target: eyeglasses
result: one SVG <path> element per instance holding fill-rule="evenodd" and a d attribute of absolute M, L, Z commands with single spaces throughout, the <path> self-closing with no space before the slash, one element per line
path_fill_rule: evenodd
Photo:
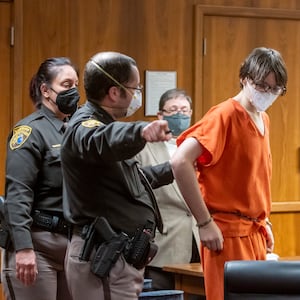
<path fill-rule="evenodd" d="M 286 87 L 279 86 L 271 87 L 266 83 L 264 82 L 256 82 L 252 81 L 253 85 L 254 85 L 255 89 L 261 92 L 271 93 L 275 95 L 284 95 L 286 92 Z"/>
<path fill-rule="evenodd" d="M 140 93 L 138 94 L 142 93 L 144 87 L 142 86 L 144 85 L 138 85 L 138 87 L 134 88 L 136 87 L 131 87 L 123 85 L 122 86 L 123 88 L 128 89 L 132 89 L 136 91 L 138 92 L 136 93 Z"/>
<path fill-rule="evenodd" d="M 184 108 L 172 107 L 169 109 L 162 109 L 162 112 L 164 112 L 168 114 L 174 114 L 178 112 L 181 112 L 183 114 L 188 114 L 192 111 L 191 110 L 185 107 Z"/>

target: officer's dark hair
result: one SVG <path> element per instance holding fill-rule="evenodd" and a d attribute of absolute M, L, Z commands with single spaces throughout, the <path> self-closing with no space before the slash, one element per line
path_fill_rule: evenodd
<path fill-rule="evenodd" d="M 191 108 L 192 106 L 192 102 L 191 98 L 184 89 L 175 88 L 173 89 L 168 90 L 161 95 L 159 102 L 159 111 L 163 111 L 165 104 L 168 100 L 177 98 L 182 96 L 183 97 L 189 102 Z"/>
<path fill-rule="evenodd" d="M 84 74 L 84 86 L 86 94 L 88 100 L 98 102 L 102 100 L 108 92 L 111 87 L 114 86 L 120 87 L 117 83 L 124 85 L 130 81 L 132 74 L 132 67 L 137 65 L 134 59 L 124 54 L 116 52 L 100 52 L 93 56 L 87 63 L 85 67 Z M 121 95 L 125 96 L 126 91 L 121 88 Z M 99 66 L 100 67 L 95 66 L 95 62 Z"/>
<path fill-rule="evenodd" d="M 280 53 L 276 50 L 269 48 L 259 47 L 252 50 L 252 51 L 242 64 L 240 69 L 239 76 L 240 80 L 247 78 L 251 79 L 255 82 L 263 82 L 270 72 L 274 72 L 275 76 L 276 84 L 283 87 L 286 92 L 287 76 L 287 71 L 286 66 Z M 241 88 L 244 86 L 240 83 Z"/>
<path fill-rule="evenodd" d="M 49 58 L 44 61 L 40 66 L 36 74 L 32 78 L 30 82 L 29 94 L 36 108 L 40 109 L 42 102 L 42 96 L 40 88 L 43 83 L 45 83 L 50 86 L 52 82 L 55 78 L 59 72 L 59 67 L 67 65 L 73 67 L 78 76 L 78 71 L 77 67 L 73 64 L 69 58 L 65 57 L 52 57 L 54 58 Z"/>

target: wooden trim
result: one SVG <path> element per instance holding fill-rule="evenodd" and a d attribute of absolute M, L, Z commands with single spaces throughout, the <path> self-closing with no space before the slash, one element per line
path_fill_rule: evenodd
<path fill-rule="evenodd" d="M 203 61 L 203 39 L 204 41 L 203 32 L 203 11 L 200 9 L 196 9 L 195 16 L 194 27 L 195 25 L 194 36 L 194 53 L 193 53 L 195 60 L 194 59 L 195 64 L 194 71 L 194 81 L 193 86 L 195 100 L 198 97 L 202 100 L 202 105 L 198 105 L 198 108 L 194 102 L 193 119 L 199 121 L 203 114 L 203 103 L 202 98 L 203 100 L 203 65 L 202 67 Z"/>
<path fill-rule="evenodd" d="M 230 6 L 232 7 L 205 5 L 198 4 L 200 5 L 196 5 L 197 9 L 201 10 L 203 15 L 222 16 L 230 16 L 247 17 L 262 18 L 266 18 L 293 19 L 297 20 L 300 19 L 300 10 L 284 9 L 261 8 L 249 7 L 238 7 Z"/>
<path fill-rule="evenodd" d="M 290 212 L 300 212 L 300 201 L 289 201 L 285 202 L 274 202 L 272 203 L 272 207 L 271 212 L 274 213 L 278 213 L 285 212 L 283 213 Z"/>

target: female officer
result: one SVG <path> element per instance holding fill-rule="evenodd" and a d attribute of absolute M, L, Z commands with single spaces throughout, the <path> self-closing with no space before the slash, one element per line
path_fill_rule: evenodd
<path fill-rule="evenodd" d="M 9 228 L 12 243 L 10 247 L 4 251 L 2 266 L 2 280 L 4 292 L 6 299 L 39 299 L 47 300 L 62 299 L 66 300 L 71 299 L 65 279 L 64 266 L 64 260 L 71 229 L 70 225 L 65 221 L 62 211 L 62 178 L 60 158 L 60 147 L 66 121 L 77 108 L 79 97 L 77 89 L 78 81 L 77 70 L 68 58 L 60 57 L 46 59 L 40 66 L 30 83 L 30 95 L 37 110 L 17 123 L 8 137 L 6 166 L 5 207 L 5 218 Z"/>

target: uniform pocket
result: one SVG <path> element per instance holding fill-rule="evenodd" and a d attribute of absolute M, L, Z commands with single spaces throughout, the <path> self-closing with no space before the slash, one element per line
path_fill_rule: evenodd
<path fill-rule="evenodd" d="M 43 164 L 43 168 L 41 171 L 42 176 L 44 185 L 47 186 L 54 188 L 61 188 L 62 184 L 62 175 L 61 164 L 60 147 L 56 148 L 52 148 L 47 151 L 44 158 Z"/>
<path fill-rule="evenodd" d="M 60 148 L 52 148 L 47 151 L 45 157 L 46 162 L 47 160 L 48 165 L 59 164 L 60 164 L 61 160 L 60 155 L 60 149 L 62 148 L 58 147 Z"/>

